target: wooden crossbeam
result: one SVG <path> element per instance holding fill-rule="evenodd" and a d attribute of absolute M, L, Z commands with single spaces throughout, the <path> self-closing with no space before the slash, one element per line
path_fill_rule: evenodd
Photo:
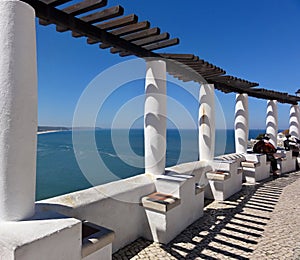
<path fill-rule="evenodd" d="M 168 59 L 181 60 L 195 60 L 195 57 L 197 58 L 196 60 L 200 60 L 198 59 L 200 58 L 192 54 L 172 54 L 164 53 L 160 53 L 161 56 Z"/>
<path fill-rule="evenodd" d="M 81 14 L 91 11 L 95 9 L 103 7 L 107 5 L 107 0 L 85 0 L 81 2 L 80 2 L 62 9 L 62 11 L 68 14 L 71 14 L 75 16 Z"/>
<path fill-rule="evenodd" d="M 123 15 L 124 11 L 124 8 L 120 6 L 116 6 L 109 8 L 102 11 L 91 14 L 86 16 L 80 17 L 80 21 L 81 20 L 90 24 L 91 24 L 107 20 L 113 18 Z M 64 32 L 68 30 L 70 30 L 69 29 L 65 27 L 57 26 L 56 29 L 59 32 Z"/>
<path fill-rule="evenodd" d="M 138 40 L 131 42 L 137 45 L 142 46 L 153 43 L 159 42 L 163 40 L 169 39 L 170 36 L 169 33 L 163 33 L 163 34 L 152 36 L 150 36 L 150 37 Z M 113 53 L 117 53 L 121 51 L 120 49 L 116 48 L 111 48 L 110 52 Z"/>
<path fill-rule="evenodd" d="M 128 41 L 131 41 L 143 39 L 151 36 L 160 34 L 160 29 L 157 27 L 148 29 L 138 32 L 127 35 L 126 35 L 123 37 L 122 38 Z M 105 49 L 111 47 L 111 45 L 104 44 L 100 44 L 100 48 L 103 49 Z"/>
<path fill-rule="evenodd" d="M 83 21 L 91 24 L 104 21 L 106 20 L 120 16 L 124 14 L 124 9 L 122 6 L 118 5 L 119 6 L 114 6 L 106 9 L 99 12 L 94 13 L 80 18 Z"/>
<path fill-rule="evenodd" d="M 146 29 L 150 28 L 150 22 L 146 21 L 142 21 L 144 22 L 138 22 L 140 23 L 133 24 L 126 26 L 110 31 L 110 33 L 117 36 L 121 36 L 133 33 Z M 87 40 L 88 45 L 89 44 L 94 44 L 99 42 L 99 41 L 89 38 Z"/>
<path fill-rule="evenodd" d="M 46 4 L 50 6 L 55 7 L 71 1 L 73 0 L 39 0 Z"/>
<path fill-rule="evenodd" d="M 167 40 L 152 44 L 144 46 L 143 47 L 143 48 L 148 50 L 151 51 L 155 50 L 172 46 L 179 44 L 179 38 L 172 38 L 174 39 Z M 134 55 L 128 51 L 124 51 L 126 52 L 121 52 L 120 55 L 121 57 L 125 57 L 127 56 Z"/>
<path fill-rule="evenodd" d="M 138 19 L 138 17 L 134 14 L 130 14 L 132 15 L 129 15 L 119 18 L 109 21 L 95 25 L 98 28 L 104 30 L 110 30 L 125 26 L 130 24 L 137 23 Z M 86 35 L 83 33 L 72 32 L 72 36 L 75 37 L 80 37 Z"/>
<path fill-rule="evenodd" d="M 168 40 L 152 44 L 144 46 L 144 48 L 150 51 L 156 50 L 159 49 L 168 47 L 173 46 L 179 44 L 179 38 L 175 38 Z"/>

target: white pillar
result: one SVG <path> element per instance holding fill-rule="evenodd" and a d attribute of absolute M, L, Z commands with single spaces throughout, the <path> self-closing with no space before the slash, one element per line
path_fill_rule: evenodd
<path fill-rule="evenodd" d="M 2 0 L 0 3 L 0 221 L 11 221 L 24 219 L 34 215 L 36 163 L 37 115 L 37 85 L 35 13 L 33 8 L 21 1 L 15 0 Z"/>
<path fill-rule="evenodd" d="M 299 130 L 300 124 L 300 112 L 299 105 L 292 105 L 290 109 L 289 130 L 290 135 L 299 139 L 300 135 L 300 128 Z"/>
<path fill-rule="evenodd" d="M 234 126 L 235 132 L 235 149 L 236 153 L 246 153 L 247 151 L 247 146 L 249 133 L 248 110 L 248 95 L 246 94 L 238 94 L 236 95 L 235 116 L 235 122 Z"/>
<path fill-rule="evenodd" d="M 145 101 L 144 120 L 145 165 L 145 173 L 148 173 L 157 175 L 165 173 L 166 149 L 166 104 L 167 100 L 166 95 L 166 65 L 165 61 L 159 60 L 148 60 L 147 63 L 146 76 L 145 89 L 146 97 Z"/>
<path fill-rule="evenodd" d="M 214 84 L 205 84 L 200 86 L 200 90 L 199 103 L 200 101 L 199 116 L 199 157 L 200 161 L 205 160 L 209 160 L 207 161 L 213 160 L 214 156 L 215 144 L 215 95 Z"/>
<path fill-rule="evenodd" d="M 269 100 L 267 103 L 267 107 L 266 126 L 266 133 L 270 135 L 270 141 L 277 149 L 277 143 L 278 125 L 278 116 L 277 101 L 275 100 Z"/>

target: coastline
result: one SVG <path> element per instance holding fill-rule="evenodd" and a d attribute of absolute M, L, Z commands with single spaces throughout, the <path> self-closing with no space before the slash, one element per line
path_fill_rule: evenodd
<path fill-rule="evenodd" d="M 37 134 L 38 135 L 51 133 L 62 132 L 67 130 L 47 130 L 45 131 L 38 131 Z"/>

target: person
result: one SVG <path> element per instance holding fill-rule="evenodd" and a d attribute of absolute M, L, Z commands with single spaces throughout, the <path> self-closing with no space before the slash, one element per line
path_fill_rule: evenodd
<path fill-rule="evenodd" d="M 254 153 L 261 153 L 266 154 L 267 158 L 268 159 L 266 160 L 271 162 L 271 166 L 272 172 L 274 176 L 278 176 L 279 174 L 278 168 L 277 165 L 277 160 L 274 155 L 276 153 L 276 149 L 273 144 L 269 142 L 270 139 L 268 135 L 265 135 L 254 145 L 253 150 Z"/>
<path fill-rule="evenodd" d="M 292 140 L 288 139 L 292 136 L 289 134 L 287 135 L 286 136 L 286 140 L 284 140 L 284 146 L 286 151 L 288 151 L 292 150 L 292 156 L 298 157 L 299 153 L 299 148 L 298 143 L 296 138 L 296 142 Z"/>

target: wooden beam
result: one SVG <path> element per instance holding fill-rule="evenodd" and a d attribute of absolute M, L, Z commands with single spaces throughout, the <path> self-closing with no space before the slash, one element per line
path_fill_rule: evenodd
<path fill-rule="evenodd" d="M 91 11 L 95 9 L 103 7 L 107 5 L 107 0 L 85 0 L 81 2 L 80 2 L 62 9 L 62 11 L 68 14 L 71 14 L 75 16 L 81 14 Z"/>
<path fill-rule="evenodd" d="M 134 14 L 130 14 L 132 15 L 128 15 L 121 18 L 116 19 L 111 21 L 107 21 L 107 22 L 96 25 L 99 28 L 103 30 L 112 30 L 121 27 L 131 24 L 137 23 L 138 19 L 138 17 Z"/>
<path fill-rule="evenodd" d="M 122 38 L 128 41 L 131 41 L 138 40 L 146 38 L 150 36 L 157 35 L 160 33 L 160 29 L 157 27 L 148 29 L 135 33 L 123 36 Z M 111 45 L 104 44 L 100 44 L 100 48 L 103 49 L 105 49 L 111 47 Z"/>
<path fill-rule="evenodd" d="M 95 25 L 98 28 L 104 30 L 111 30 L 120 27 L 135 23 L 138 21 L 138 17 L 134 14 L 130 14 L 132 15 L 129 15 L 109 21 Z M 84 36 L 84 34 L 82 33 L 72 32 L 72 36 L 77 38 L 78 37 Z"/>
<path fill-rule="evenodd" d="M 123 15 L 124 11 L 124 8 L 120 6 L 116 6 L 109 8 L 102 11 L 98 12 L 85 16 L 78 18 L 81 20 L 90 24 L 91 24 L 113 18 Z M 59 32 L 64 32 L 68 30 L 69 30 L 69 28 L 58 26 L 57 25 L 56 30 Z"/>
<path fill-rule="evenodd" d="M 106 20 L 120 16 L 124 14 L 124 9 L 122 6 L 118 5 L 119 6 L 114 6 L 106 9 L 102 11 L 91 14 L 80 18 L 83 21 L 91 24 L 104 21 Z"/>
<path fill-rule="evenodd" d="M 144 48 L 150 51 L 151 51 L 164 48 L 172 46 L 179 44 L 179 38 L 174 38 L 169 40 L 168 40 L 152 44 L 144 46 Z"/>
<path fill-rule="evenodd" d="M 137 45 L 142 46 L 153 43 L 159 42 L 163 40 L 169 39 L 170 36 L 169 33 L 163 33 L 163 34 L 152 36 L 150 36 L 150 37 L 138 40 L 131 42 Z M 117 52 L 123 51 L 117 48 L 111 48 L 110 52 L 114 54 L 115 53 L 119 53 Z"/>
<path fill-rule="evenodd" d="M 73 0 L 39 0 L 46 4 L 50 6 L 55 7 L 71 1 Z"/>
<path fill-rule="evenodd" d="M 142 47 L 144 48 L 150 51 L 151 51 L 155 50 L 172 46 L 177 45 L 179 43 L 179 39 L 177 38 L 172 38 L 174 39 L 167 40 L 152 44 L 144 46 Z M 124 57 L 129 56 L 134 54 L 127 51 L 123 51 L 125 52 L 120 52 L 119 56 Z"/>
<path fill-rule="evenodd" d="M 176 59 L 185 60 L 194 60 L 195 58 L 196 57 L 199 59 L 199 57 L 198 57 L 192 54 L 172 54 L 164 53 L 160 53 L 161 56 L 167 58 L 167 59 L 171 59 L 178 60 Z"/>
<path fill-rule="evenodd" d="M 146 29 L 150 28 L 150 22 L 146 21 L 142 21 L 144 22 L 138 22 L 140 23 L 133 24 L 116 29 L 110 32 L 112 34 L 117 36 L 121 36 L 133 33 Z M 87 40 L 88 45 L 89 44 L 94 44 L 99 42 L 99 41 L 89 38 Z"/>
<path fill-rule="evenodd" d="M 104 30 L 100 28 L 82 21 L 78 18 L 75 17 L 60 10 L 50 6 L 40 1 L 36 0 L 21 0 L 24 2 L 32 6 L 35 10 L 37 17 L 46 20 L 48 20 L 57 25 L 65 27 L 71 28 L 72 31 L 79 33 L 84 34 L 91 38 L 98 40 L 105 43 L 114 44 L 116 47 L 124 49 L 130 52 L 139 57 L 159 57 L 159 55 L 150 51 L 133 44 Z"/>

